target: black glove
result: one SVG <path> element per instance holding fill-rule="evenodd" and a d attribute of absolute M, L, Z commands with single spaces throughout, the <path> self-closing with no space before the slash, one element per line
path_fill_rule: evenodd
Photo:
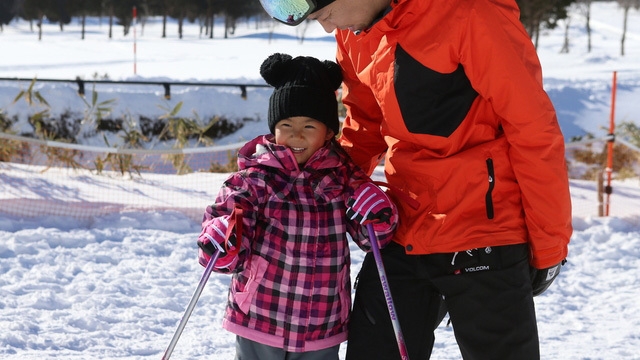
<path fill-rule="evenodd" d="M 551 284 L 559 274 L 561 267 L 567 262 L 564 259 L 562 262 L 554 266 L 548 268 L 542 269 L 537 269 L 533 267 L 530 267 L 530 275 L 532 284 L 533 292 L 534 297 L 539 295 L 543 293 Z"/>

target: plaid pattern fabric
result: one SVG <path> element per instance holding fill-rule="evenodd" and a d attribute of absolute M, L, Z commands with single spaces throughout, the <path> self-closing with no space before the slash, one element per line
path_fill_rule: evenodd
<path fill-rule="evenodd" d="M 331 143 L 320 150 L 300 169 L 294 157 L 286 148 L 273 144 L 268 136 L 258 138 L 246 145 L 239 153 L 240 170 L 229 177 L 222 187 L 214 204 L 207 207 L 204 220 L 228 214 L 236 205 L 244 209 L 242 244 L 237 267 L 233 271 L 225 320 L 226 328 L 241 336 L 289 351 L 299 352 L 316 347 L 319 342 L 326 348 L 344 341 L 351 304 L 350 261 L 347 233 L 364 250 L 369 250 L 369 244 L 359 224 L 347 220 L 345 202 L 360 182 L 371 180 Z M 378 234 L 381 243 L 390 241 L 392 232 Z"/>

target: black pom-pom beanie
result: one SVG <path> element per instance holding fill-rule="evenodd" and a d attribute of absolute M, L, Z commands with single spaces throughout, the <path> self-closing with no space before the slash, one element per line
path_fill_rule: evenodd
<path fill-rule="evenodd" d="M 275 133 L 275 126 L 277 122 L 283 119 L 296 116 L 307 116 L 323 123 L 336 134 L 339 132 L 340 126 L 338 116 L 338 108 L 336 93 L 342 82 L 342 75 L 340 67 L 333 61 L 321 61 L 315 58 L 301 56 L 294 58 L 286 54 L 277 53 L 268 57 L 262 64 L 260 68 L 260 73 L 267 83 L 275 88 L 270 98 L 268 116 L 268 123 L 271 133 Z"/>

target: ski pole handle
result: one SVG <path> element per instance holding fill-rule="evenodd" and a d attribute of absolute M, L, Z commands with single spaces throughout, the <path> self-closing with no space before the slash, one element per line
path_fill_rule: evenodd
<path fill-rule="evenodd" d="M 392 324 L 399 350 L 400 354 L 402 360 L 409 360 L 409 358 L 404 339 L 391 294 L 390 289 L 380 251 L 377 239 L 372 223 L 368 223 L 366 226 L 368 232 L 372 250 L 375 261 L 389 312 Z"/>
<path fill-rule="evenodd" d="M 169 360 L 172 353 L 187 323 L 208 280 L 212 272 L 213 268 L 221 253 L 221 251 L 217 250 L 210 259 L 202 275 L 199 283 L 194 293 L 172 338 L 161 360 Z"/>

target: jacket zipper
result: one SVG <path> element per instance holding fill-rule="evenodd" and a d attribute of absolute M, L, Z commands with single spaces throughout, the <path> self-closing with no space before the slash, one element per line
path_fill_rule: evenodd
<path fill-rule="evenodd" d="M 485 198 L 486 211 L 488 219 L 494 219 L 494 209 L 492 197 L 492 192 L 495 186 L 495 182 L 493 162 L 491 158 L 487 158 L 486 162 L 488 174 L 488 189 Z"/>

